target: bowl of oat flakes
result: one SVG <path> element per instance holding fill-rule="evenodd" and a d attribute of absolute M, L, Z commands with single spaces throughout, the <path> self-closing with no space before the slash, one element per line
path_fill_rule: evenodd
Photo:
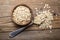
<path fill-rule="evenodd" d="M 27 25 L 31 22 L 32 18 L 32 10 L 30 9 L 31 8 L 26 5 L 22 4 L 18 5 L 13 9 L 12 15 L 12 18 L 13 22 L 19 25 L 23 25 L 21 26 Z"/>

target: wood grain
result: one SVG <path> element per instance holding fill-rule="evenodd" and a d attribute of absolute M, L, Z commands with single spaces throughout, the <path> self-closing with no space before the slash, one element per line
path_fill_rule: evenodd
<path fill-rule="evenodd" d="M 60 0 L 0 0 L 0 40 L 60 40 Z M 27 29 L 25 29 L 27 30 L 23 32 L 14 38 L 9 38 L 9 34 L 10 32 L 20 28 L 20 26 L 18 26 L 12 22 L 11 15 L 14 8 L 16 6 L 20 4 L 24 4 L 28 5 L 32 10 L 34 14 L 35 12 L 35 8 L 38 8 L 39 9 L 43 7 L 45 3 L 48 3 L 51 7 L 53 11 L 54 9 L 54 14 L 55 14 L 59 15 L 57 16 L 54 15 L 54 19 L 52 23 L 53 27 L 53 29 L 51 30 L 43 30 L 38 27 L 39 26 L 34 25 Z M 41 6 L 41 4 L 42 4 L 42 5 Z M 46 29 L 47 29 L 47 28 L 46 27 Z M 49 29 L 49 28 L 48 27 L 48 29 Z M 56 29 L 57 28 L 59 29 Z"/>
<path fill-rule="evenodd" d="M 38 31 L 25 31 L 13 38 L 9 38 L 9 36 L 8 36 L 10 32 L 0 32 L 0 40 L 60 40 L 60 29 L 52 29 L 54 30 L 50 30 Z M 51 32 L 50 33 L 50 31 L 51 31 Z"/>

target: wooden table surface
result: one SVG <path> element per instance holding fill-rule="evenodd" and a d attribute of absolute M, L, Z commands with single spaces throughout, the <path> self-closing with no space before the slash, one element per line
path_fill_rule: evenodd
<path fill-rule="evenodd" d="M 0 40 L 59 40 L 60 38 L 60 0 L 0 0 Z M 24 4 L 28 5 L 32 10 L 34 14 L 35 12 L 35 8 L 40 8 L 44 6 L 44 4 L 48 3 L 54 11 L 55 14 L 57 14 L 57 16 L 54 15 L 54 19 L 52 23 L 53 27 L 53 29 L 51 30 L 47 30 L 49 29 L 45 30 L 39 29 L 38 26 L 34 25 L 31 27 L 27 29 L 25 30 L 27 31 L 25 31 L 14 38 L 9 38 L 9 35 L 8 34 L 12 31 L 16 30 L 17 29 L 21 27 L 19 27 L 15 24 L 12 22 L 11 17 L 12 11 L 14 8 L 16 6 L 20 4 Z M 43 5 L 40 4 L 44 3 L 43 4 Z"/>
<path fill-rule="evenodd" d="M 9 38 L 9 33 L 11 32 L 0 32 L 0 40 L 60 40 L 60 29 L 52 29 L 54 30 L 50 30 L 38 31 L 25 31 L 13 38 Z"/>

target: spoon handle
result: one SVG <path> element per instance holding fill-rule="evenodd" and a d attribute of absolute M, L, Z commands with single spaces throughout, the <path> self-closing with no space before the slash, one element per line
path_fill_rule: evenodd
<path fill-rule="evenodd" d="M 31 23 L 25 27 L 20 28 L 10 33 L 9 36 L 11 38 L 15 37 L 17 35 L 22 32 L 34 23 Z"/>
<path fill-rule="evenodd" d="M 15 37 L 15 36 L 24 31 L 27 27 L 22 27 L 24 28 L 20 28 L 10 33 L 9 36 L 11 38 Z"/>

